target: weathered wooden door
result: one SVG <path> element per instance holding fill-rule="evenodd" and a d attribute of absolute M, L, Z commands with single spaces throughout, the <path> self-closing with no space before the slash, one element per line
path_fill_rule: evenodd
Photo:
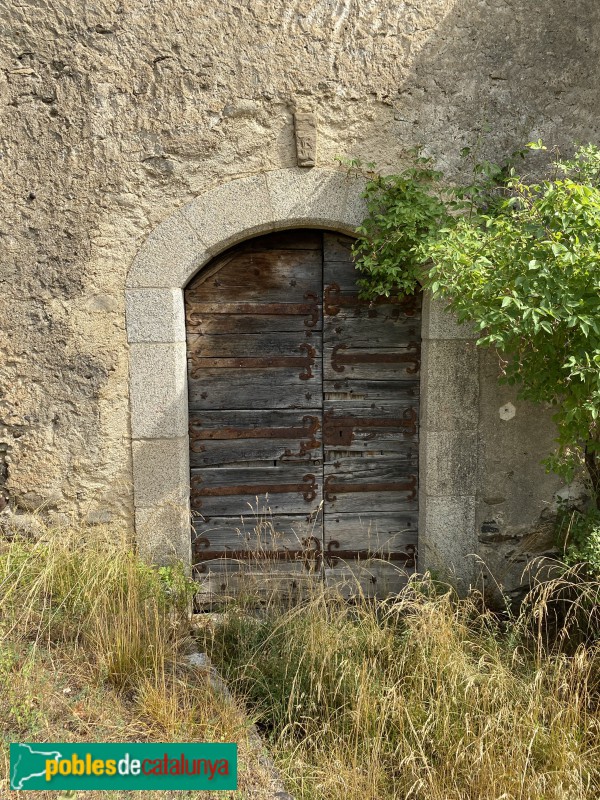
<path fill-rule="evenodd" d="M 302 229 L 253 239 L 216 258 L 186 289 L 189 377 L 191 493 L 194 519 L 193 554 L 196 573 L 210 592 L 253 590 L 287 586 L 292 594 L 308 578 L 344 582 L 349 592 L 358 583 L 365 593 L 384 595 L 398 588 L 414 565 L 417 530 L 417 457 L 420 330 L 420 296 L 369 303 L 357 299 L 356 273 L 350 257 L 351 238 L 332 233 Z"/>

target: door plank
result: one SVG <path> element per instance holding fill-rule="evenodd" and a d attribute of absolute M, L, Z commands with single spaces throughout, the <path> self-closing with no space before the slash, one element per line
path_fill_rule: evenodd
<path fill-rule="evenodd" d="M 414 511 L 417 506 L 417 479 L 415 474 L 416 458 L 402 460 L 396 459 L 346 459 L 324 464 L 324 485 L 325 518 L 327 523 L 330 514 L 346 512 L 363 513 L 378 511 Z"/>
<path fill-rule="evenodd" d="M 418 435 L 418 410 L 415 403 L 402 407 L 395 403 L 345 403 L 326 400 L 324 404 L 323 425 L 323 439 L 326 451 L 341 450 L 380 454 L 387 452 L 412 452 L 415 448 Z"/>
<path fill-rule="evenodd" d="M 249 251 L 276 250 L 284 250 L 288 249 L 297 250 L 315 250 L 322 251 L 323 243 L 323 234 L 321 230 L 313 229 L 292 229 L 263 235 L 251 239 L 242 244 L 241 248 Z"/>
<path fill-rule="evenodd" d="M 325 400 L 343 404 L 348 403 L 378 403 L 387 402 L 392 403 L 397 401 L 404 405 L 411 405 L 419 397 L 419 380 L 413 376 L 408 380 L 388 381 L 380 381 L 358 380 L 347 377 L 338 376 L 335 380 L 325 380 L 323 384 Z"/>
<path fill-rule="evenodd" d="M 321 359 L 314 359 L 310 369 L 310 376 L 305 378 L 306 372 L 301 367 L 283 368 L 273 368 L 223 369 L 203 368 L 199 379 L 189 375 L 188 381 L 190 409 L 194 410 L 201 409 L 234 409 L 253 408 L 257 409 L 294 408 L 314 408 L 322 396 L 321 367 Z"/>
<path fill-rule="evenodd" d="M 353 268 L 351 248 L 354 240 L 352 238 L 342 234 L 328 232 L 323 235 L 323 257 L 325 263 L 341 261 L 348 263 L 352 263 Z"/>
<path fill-rule="evenodd" d="M 349 600 L 355 600 L 359 598 L 376 598 L 382 599 L 397 595 L 408 582 L 415 569 L 377 560 L 365 561 L 346 561 L 342 565 L 326 570 L 326 584 L 336 593 Z"/>
<path fill-rule="evenodd" d="M 320 334 L 315 335 L 310 331 L 271 331 L 266 329 L 259 334 L 245 334 L 238 331 L 221 335 L 204 335 L 192 334 L 187 337 L 188 352 L 191 357 L 223 357 L 246 358 L 256 356 L 295 355 L 307 353 L 303 345 L 309 346 L 314 350 L 316 355 L 321 356 L 322 343 Z"/>
<path fill-rule="evenodd" d="M 191 469 L 191 509 L 204 517 L 247 515 L 257 502 L 266 504 L 273 514 L 311 513 L 317 510 L 321 502 L 322 490 L 322 477 L 320 467 L 315 468 L 310 464 L 297 464 L 289 462 L 270 467 L 224 468 Z"/>
<path fill-rule="evenodd" d="M 322 457 L 322 419 L 321 408 L 310 411 L 268 410 L 221 411 L 190 412 L 190 461 L 192 467 L 223 465 L 248 461 L 320 461 Z"/>
<path fill-rule="evenodd" d="M 335 317 L 327 316 L 325 322 L 325 340 L 331 341 L 351 342 L 353 348 L 366 349 L 386 349 L 397 342 L 418 342 L 420 337 L 420 319 L 414 317 L 410 318 L 397 312 L 396 308 L 383 306 L 376 309 L 376 313 L 371 316 L 367 315 L 357 315 L 352 309 L 342 309 Z"/>
<path fill-rule="evenodd" d="M 196 598 L 200 604 L 210 605 L 226 598 L 243 597 L 246 603 L 265 604 L 271 602 L 275 597 L 279 606 L 286 603 L 292 606 L 318 595 L 322 590 L 322 581 L 320 572 L 312 573 L 305 570 L 302 564 L 273 565 L 260 563 L 245 567 L 237 562 L 224 561 L 216 563 L 205 573 L 194 571 L 195 577 L 199 584 L 199 593 Z"/>
<path fill-rule="evenodd" d="M 222 268 L 210 270 L 210 274 L 200 274 L 186 291 L 186 299 L 193 305 L 196 299 L 204 303 L 217 303 L 225 298 L 235 298 L 235 302 L 278 303 L 302 302 L 310 299 L 310 295 L 316 296 L 320 293 L 321 255 L 319 251 L 306 250 L 300 251 L 288 250 L 282 251 L 274 250 L 267 252 L 241 252 L 236 257 L 224 262 Z"/>
<path fill-rule="evenodd" d="M 199 558 L 206 557 L 207 552 L 249 552 L 268 556 L 271 551 L 278 550 L 296 551 L 308 547 L 315 550 L 313 539 L 321 540 L 319 512 L 308 514 L 281 515 L 273 516 L 267 508 L 267 502 L 256 504 L 241 517 L 235 516 L 214 516 L 207 519 L 200 517 L 194 521 L 194 550 Z"/>
<path fill-rule="evenodd" d="M 188 306 L 186 313 L 188 336 L 214 336 L 227 335 L 237 331 L 239 335 L 284 332 L 296 332 L 309 338 L 312 333 L 321 338 L 320 333 L 322 326 L 322 305 L 311 301 L 295 304 L 236 304 L 232 303 L 206 304 L 196 303 L 193 309 Z M 226 312 L 227 306 L 231 311 Z"/>
<path fill-rule="evenodd" d="M 417 546 L 418 517 L 415 512 L 405 511 L 383 512 L 375 511 L 370 513 L 348 513 L 330 514 L 328 518 L 328 527 L 329 541 L 339 542 L 339 548 L 332 547 L 331 551 L 334 556 L 336 550 L 364 550 L 379 556 L 394 551 L 404 551 L 408 545 Z"/>
<path fill-rule="evenodd" d="M 418 376 L 420 368 L 420 348 L 417 342 L 410 342 L 402 346 L 395 346 L 391 341 L 388 347 L 363 349 L 344 342 L 338 342 L 334 344 L 326 343 L 324 349 L 324 380 L 334 380 L 338 377 L 360 380 L 382 381 L 404 379 L 410 379 Z"/>

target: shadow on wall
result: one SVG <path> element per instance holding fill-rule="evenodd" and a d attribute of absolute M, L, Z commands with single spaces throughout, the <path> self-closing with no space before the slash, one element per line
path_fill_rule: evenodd
<path fill-rule="evenodd" d="M 571 3 L 564 0 L 509 2 L 502 0 L 461 0 L 448 4 L 448 12 L 408 66 L 398 65 L 398 93 L 393 102 L 393 131 L 399 156 L 415 145 L 422 145 L 451 180 L 461 179 L 460 171 L 471 167 L 460 159 L 461 148 L 476 146 L 475 159 L 501 161 L 532 139 L 543 138 L 548 146 L 559 146 L 563 154 L 569 156 L 575 142 L 600 141 L 600 45 L 594 31 L 600 30 L 600 5 L 593 0 Z M 462 532 L 464 551 L 483 553 L 490 571 L 509 587 L 519 585 L 524 566 L 536 553 L 531 534 L 547 528 L 555 506 L 554 495 L 562 484 L 556 476 L 546 474 L 541 462 L 553 448 L 554 430 L 549 410 L 517 401 L 514 391 L 497 384 L 498 366 L 493 358 L 479 352 L 479 421 L 476 427 L 474 461 L 478 473 L 472 506 L 467 502 L 470 492 L 463 480 L 455 492 L 465 500 L 451 517 L 450 491 L 434 489 L 430 498 L 431 476 L 426 479 L 427 505 L 448 511 L 440 514 L 446 521 L 446 540 L 454 542 Z M 504 419 L 498 411 L 510 400 L 516 407 L 514 418 Z M 432 430 L 449 431 L 448 420 L 439 419 Z M 530 161 L 539 169 L 547 155 L 536 154 Z M 435 550 L 441 540 L 435 537 L 422 543 Z M 546 537 L 536 550 L 545 552 L 549 545 Z M 468 425 L 458 423 L 465 440 Z M 447 563 L 446 555 L 440 550 L 439 560 Z"/>
<path fill-rule="evenodd" d="M 581 0 L 575 3 L 565 0 L 459 0 L 434 30 L 404 76 L 400 64 L 398 94 L 394 104 L 395 133 L 403 150 L 406 145 L 423 144 L 445 170 L 454 174 L 460 167 L 460 149 L 474 144 L 481 135 L 481 158 L 501 159 L 526 142 L 541 137 L 550 145 L 557 145 L 568 155 L 574 142 L 598 141 L 600 125 L 600 43 L 596 33 L 600 28 L 600 4 L 595 0 Z"/>

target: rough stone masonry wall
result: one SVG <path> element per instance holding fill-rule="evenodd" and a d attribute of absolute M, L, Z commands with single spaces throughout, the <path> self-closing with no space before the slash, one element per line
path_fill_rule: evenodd
<path fill-rule="evenodd" d="M 315 109 L 319 120 L 318 166 L 333 166 L 336 155 L 356 155 L 390 170 L 398 167 L 414 144 L 423 144 L 452 178 L 459 167 L 459 150 L 478 141 L 482 156 L 499 159 L 524 142 L 540 136 L 566 148 L 574 140 L 598 140 L 600 6 L 596 0 L 295 0 L 51 0 L 0 0 L 0 170 L 2 198 L 0 229 L 0 494 L 21 510 L 43 504 L 50 515 L 72 514 L 98 521 L 116 517 L 131 521 L 132 503 L 124 297 L 125 275 L 140 245 L 161 220 L 205 189 L 243 175 L 294 165 L 293 111 Z M 502 420 L 498 410 L 512 398 L 495 386 L 495 366 L 483 357 L 480 368 L 478 527 L 512 545 L 551 502 L 554 485 L 537 464 L 552 439 L 546 416 L 517 404 L 514 419 Z M 494 559 L 501 544 L 491 540 L 485 547 Z M 523 483 L 523 460 L 528 463 L 527 486 Z"/>

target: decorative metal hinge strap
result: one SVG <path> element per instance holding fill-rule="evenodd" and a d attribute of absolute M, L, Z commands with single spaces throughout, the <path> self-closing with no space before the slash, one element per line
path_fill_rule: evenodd
<path fill-rule="evenodd" d="M 304 325 L 311 329 L 317 324 L 319 317 L 318 296 L 312 292 L 305 292 L 304 297 L 307 303 L 272 303 L 226 302 L 220 303 L 196 301 L 192 294 L 187 297 L 190 304 L 186 312 L 187 321 L 192 325 L 202 323 L 204 316 L 209 315 L 287 316 L 305 316 Z"/>
<path fill-rule="evenodd" d="M 326 501 L 333 501 L 337 500 L 337 494 L 350 493 L 381 492 L 409 492 L 409 499 L 416 499 L 417 483 L 416 475 L 411 476 L 405 481 L 362 483 L 351 482 L 345 483 L 336 482 L 336 476 L 330 475 L 325 479 L 324 486 L 324 497 Z"/>
<path fill-rule="evenodd" d="M 385 430 L 402 430 L 404 435 L 408 437 L 416 434 L 417 428 L 417 414 L 414 408 L 406 408 L 403 413 L 402 418 L 366 418 L 349 415 L 336 417 L 333 410 L 327 411 L 324 416 L 323 429 L 323 439 L 325 445 L 339 445 L 348 446 L 352 444 L 356 431 L 364 431 L 368 429 L 367 439 L 373 439 L 376 435 L 376 431 Z"/>
<path fill-rule="evenodd" d="M 368 310 L 383 306 L 395 306 L 398 312 L 410 317 L 414 315 L 418 308 L 418 299 L 416 295 L 409 295 L 402 297 L 388 297 L 382 296 L 370 301 L 360 298 L 356 293 L 343 293 L 340 287 L 336 282 L 324 287 L 324 313 L 329 316 L 336 316 L 342 308 L 364 308 Z"/>
<path fill-rule="evenodd" d="M 310 451 L 319 448 L 321 443 L 316 437 L 321 425 L 319 417 L 307 415 L 302 418 L 303 427 L 296 426 L 282 427 L 240 427 L 228 426 L 217 429 L 202 429 L 202 420 L 193 420 L 190 424 L 190 448 L 192 452 L 199 453 L 206 452 L 206 447 L 200 442 L 207 441 L 216 441 L 254 439 L 261 440 L 278 439 L 287 440 L 285 439 L 299 440 L 299 450 L 295 453 L 289 449 L 285 449 L 285 457 L 295 457 L 307 455 Z"/>
<path fill-rule="evenodd" d="M 306 503 L 314 500 L 317 494 L 317 485 L 315 475 L 308 474 L 303 477 L 302 483 L 270 484 L 246 484 L 231 486 L 202 486 L 202 476 L 196 474 L 192 479 L 191 483 L 193 494 L 193 501 L 196 508 L 202 508 L 201 497 L 250 496 L 254 497 L 269 494 L 301 493 Z"/>
<path fill-rule="evenodd" d="M 307 356 L 279 356 L 257 357 L 202 357 L 192 352 L 190 359 L 192 366 L 191 374 L 193 378 L 202 378 L 202 369 L 231 369 L 235 368 L 248 369 L 259 369 L 287 367 L 303 367 L 299 375 L 300 379 L 307 380 L 313 377 L 312 368 L 316 354 L 315 348 L 307 343 L 302 343 L 298 346 L 298 350 L 306 352 Z"/>
<path fill-rule="evenodd" d="M 346 365 L 359 364 L 396 364 L 407 363 L 413 365 L 405 370 L 409 374 L 416 374 L 420 366 L 420 348 L 417 343 L 411 342 L 407 347 L 408 352 L 397 351 L 391 352 L 366 351 L 362 352 L 341 353 L 340 351 L 348 349 L 346 344 L 339 344 L 335 345 L 332 351 L 331 362 L 333 370 L 340 373 L 344 371 Z"/>
<path fill-rule="evenodd" d="M 330 540 L 324 551 L 321 541 L 316 537 L 309 537 L 302 539 L 303 549 L 253 550 L 232 549 L 218 550 L 211 550 L 209 540 L 204 537 L 198 537 L 193 544 L 195 570 L 200 573 L 207 572 L 209 561 L 226 559 L 226 560 L 251 563 L 275 561 L 288 561 L 295 562 L 302 561 L 305 568 L 311 571 L 319 570 L 324 561 L 326 566 L 333 567 L 344 561 L 353 561 L 366 562 L 372 560 L 403 563 L 406 568 L 415 567 L 417 553 L 415 545 L 409 544 L 401 551 L 386 552 L 365 550 L 343 550 L 338 540 Z"/>

